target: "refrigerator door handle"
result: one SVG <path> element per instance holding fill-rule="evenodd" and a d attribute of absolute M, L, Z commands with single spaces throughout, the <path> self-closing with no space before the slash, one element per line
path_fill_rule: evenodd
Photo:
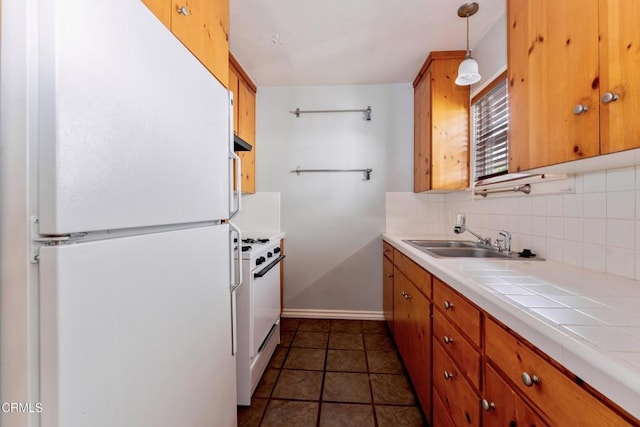
<path fill-rule="evenodd" d="M 231 333 L 232 355 L 237 354 L 237 321 L 236 317 L 237 305 L 236 301 L 239 288 L 242 284 L 242 254 L 241 250 L 242 242 L 242 238 L 241 231 L 233 224 L 229 222 L 230 232 L 230 242 L 231 252 L 230 259 L 231 281 L 230 285 L 231 293 Z M 234 233 L 237 234 L 237 245 L 235 245 L 232 237 Z M 236 246 L 237 248 L 237 259 L 235 255 Z"/>
<path fill-rule="evenodd" d="M 231 251 L 231 268 L 231 288 L 232 290 L 238 287 L 242 282 L 242 254 L 241 250 L 242 242 L 242 235 L 240 229 L 235 226 L 234 224 L 229 222 L 230 232 L 231 234 L 236 233 L 237 235 L 237 248 L 238 254 L 237 259 L 235 256 L 236 246 L 234 243 L 233 238 L 230 239 Z M 237 267 L 237 275 L 236 272 L 236 265 Z"/>
<path fill-rule="evenodd" d="M 239 213 L 241 209 L 242 177 L 242 163 L 240 157 L 234 152 L 230 150 L 229 154 L 229 158 L 231 161 L 236 160 L 236 175 L 235 180 L 237 188 L 236 192 L 233 189 L 233 182 L 230 183 L 230 210 L 229 219 L 233 219 Z M 234 196 L 237 192 L 237 197 L 236 202 L 234 207 Z"/>

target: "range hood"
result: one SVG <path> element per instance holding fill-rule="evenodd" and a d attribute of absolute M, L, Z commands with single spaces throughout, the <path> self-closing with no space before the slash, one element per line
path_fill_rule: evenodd
<path fill-rule="evenodd" d="M 241 138 L 237 135 L 234 134 L 234 151 L 251 151 L 253 146 Z"/>

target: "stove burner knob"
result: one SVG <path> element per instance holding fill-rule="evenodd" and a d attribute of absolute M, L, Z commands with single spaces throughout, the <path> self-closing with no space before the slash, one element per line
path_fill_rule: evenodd
<path fill-rule="evenodd" d="M 281 248 L 277 247 L 275 247 L 273 252 L 276 254 L 280 253 L 281 252 Z"/>
<path fill-rule="evenodd" d="M 273 256 L 273 253 L 269 251 L 268 253 L 267 251 L 267 258 L 269 258 Z"/>
<path fill-rule="evenodd" d="M 256 265 L 260 265 L 264 263 L 266 260 L 265 258 L 261 256 L 262 257 L 257 258 L 256 261 Z"/>

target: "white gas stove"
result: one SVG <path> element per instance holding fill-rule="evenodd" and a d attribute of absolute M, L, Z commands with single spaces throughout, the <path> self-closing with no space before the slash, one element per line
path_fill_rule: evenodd
<path fill-rule="evenodd" d="M 280 274 L 283 258 L 280 246 L 280 239 L 264 238 L 243 238 L 238 246 L 242 255 L 242 284 L 239 288 L 236 296 L 237 312 L 237 383 L 238 405 L 250 405 L 252 395 L 272 355 L 280 341 Z"/>

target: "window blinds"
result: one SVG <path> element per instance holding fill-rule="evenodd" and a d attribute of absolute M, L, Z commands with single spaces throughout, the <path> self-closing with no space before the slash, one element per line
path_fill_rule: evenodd
<path fill-rule="evenodd" d="M 507 134 L 509 117 L 506 78 L 475 102 L 472 107 L 472 127 L 475 150 L 475 181 L 485 178 L 508 173 L 508 145 Z"/>

